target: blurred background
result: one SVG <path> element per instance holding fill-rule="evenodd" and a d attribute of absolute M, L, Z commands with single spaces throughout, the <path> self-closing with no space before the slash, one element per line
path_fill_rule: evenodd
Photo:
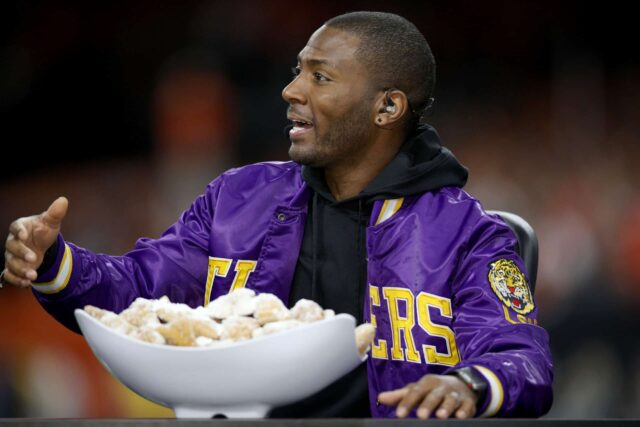
<path fill-rule="evenodd" d="M 640 417 L 640 63 L 635 15 L 620 2 L 534 1 L 363 1 L 313 2 L 288 0 L 65 2 L 55 1 L 4 1 L 0 18 L 0 97 L 2 156 L 0 171 L 0 227 L 19 217 L 42 212 L 58 195 L 66 195 L 72 204 L 63 229 L 66 239 L 99 252 L 120 254 L 130 249 L 139 236 L 157 236 L 168 227 L 213 178 L 227 168 L 258 161 L 287 159 L 288 142 L 283 133 L 286 105 L 279 94 L 290 79 L 290 68 L 312 32 L 330 17 L 351 10 L 380 10 L 398 13 L 412 20 L 428 39 L 439 67 L 435 109 L 426 120 L 438 129 L 445 144 L 471 169 L 467 190 L 482 200 L 485 208 L 515 211 L 534 225 L 540 241 L 540 264 L 536 294 L 541 324 L 549 330 L 556 366 L 555 403 L 548 417 L 584 418 L 607 417 Z M 0 289 L 0 417 L 161 417 L 173 414 L 130 393 L 101 367 L 81 337 L 64 329 L 37 306 L 29 290 Z"/>

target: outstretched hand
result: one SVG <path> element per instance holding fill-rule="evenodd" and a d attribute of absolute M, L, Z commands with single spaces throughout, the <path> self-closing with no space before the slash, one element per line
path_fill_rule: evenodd
<path fill-rule="evenodd" d="M 417 382 L 408 384 L 402 388 L 386 392 L 380 393 L 377 399 L 383 404 L 391 406 L 397 406 L 396 414 L 398 418 L 404 418 L 417 406 L 417 418 L 427 419 L 435 412 L 436 417 L 442 419 L 448 418 L 453 415 L 457 418 L 461 419 L 473 417 L 476 413 L 477 395 L 456 377 L 448 375 L 425 375 Z"/>
<path fill-rule="evenodd" d="M 37 270 L 43 262 L 44 254 L 56 240 L 68 208 L 68 200 L 64 197 L 59 197 L 49 207 L 46 211 L 38 215 L 20 218 L 11 223 L 5 246 L 5 268 L 2 274 L 2 283 L 8 284 L 19 287 L 29 287 L 37 277 Z"/>

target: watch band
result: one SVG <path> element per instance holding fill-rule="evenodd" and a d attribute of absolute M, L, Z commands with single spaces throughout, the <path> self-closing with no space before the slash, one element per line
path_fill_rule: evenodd
<path fill-rule="evenodd" d="M 455 376 L 459 379 L 478 396 L 478 406 L 482 405 L 487 395 L 488 385 L 489 387 L 488 381 L 478 371 L 471 367 L 462 367 L 464 368 L 455 369 L 447 374 Z"/>

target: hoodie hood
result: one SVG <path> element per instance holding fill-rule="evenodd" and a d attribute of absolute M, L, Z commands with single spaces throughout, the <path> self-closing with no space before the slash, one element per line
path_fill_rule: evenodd
<path fill-rule="evenodd" d="M 435 190 L 447 186 L 463 187 L 466 183 L 468 176 L 468 170 L 456 158 L 451 151 L 441 145 L 439 136 L 436 130 L 430 125 L 421 125 L 408 137 L 396 156 L 365 188 L 360 194 L 341 203 L 358 199 L 364 199 L 368 201 L 403 197 Z M 302 175 L 307 184 L 317 193 L 327 200 L 335 201 L 324 179 L 324 170 L 303 165 Z"/>

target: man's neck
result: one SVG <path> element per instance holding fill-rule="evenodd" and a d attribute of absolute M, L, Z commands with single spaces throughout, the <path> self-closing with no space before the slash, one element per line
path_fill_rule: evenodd
<path fill-rule="evenodd" d="M 402 142 L 381 141 L 376 147 L 368 150 L 361 155 L 348 159 L 341 163 L 330 167 L 325 167 L 325 180 L 330 191 L 336 201 L 340 201 L 354 197 L 363 191 L 366 187 L 387 165 L 396 155 Z"/>

